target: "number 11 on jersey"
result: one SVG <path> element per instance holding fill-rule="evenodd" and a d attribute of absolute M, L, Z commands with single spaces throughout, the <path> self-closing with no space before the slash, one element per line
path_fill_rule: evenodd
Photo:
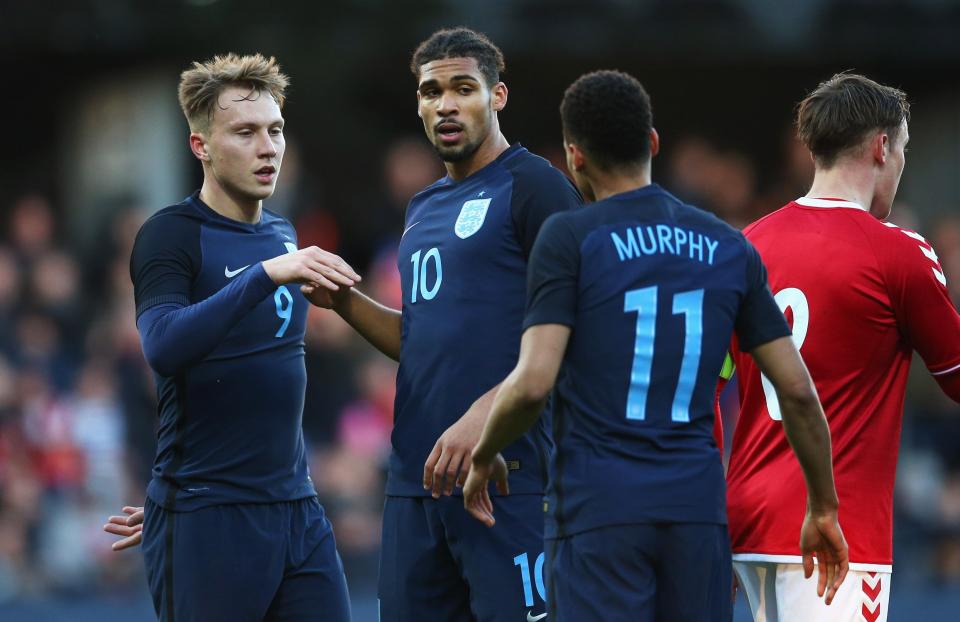
<path fill-rule="evenodd" d="M 652 369 L 656 331 L 658 286 L 654 286 L 625 292 L 624 313 L 637 312 L 637 317 L 633 361 L 626 410 L 626 419 L 641 420 L 646 419 L 646 404 Z M 671 420 L 678 422 L 689 422 L 689 407 L 696 382 L 701 354 L 703 331 L 703 305 L 704 289 L 674 294 L 672 307 L 673 315 L 685 315 L 685 333 L 683 354 L 679 378 L 671 409 Z"/>

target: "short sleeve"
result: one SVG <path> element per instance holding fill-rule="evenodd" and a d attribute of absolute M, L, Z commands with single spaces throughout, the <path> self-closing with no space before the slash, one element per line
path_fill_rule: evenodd
<path fill-rule="evenodd" d="M 933 375 L 945 374 L 960 369 L 960 316 L 948 293 L 944 271 L 934 250 L 928 242 L 919 234 L 888 225 L 894 230 L 890 233 L 899 233 L 892 244 L 887 245 L 882 256 L 886 258 L 885 275 L 889 294 L 901 335 L 922 358 Z"/>
<path fill-rule="evenodd" d="M 749 241 L 743 239 L 746 255 L 746 290 L 739 308 L 735 324 L 735 331 L 740 351 L 748 352 L 756 347 L 782 337 L 789 336 L 791 331 L 784 315 L 777 304 L 769 287 L 766 269 L 757 251 Z"/>
<path fill-rule="evenodd" d="M 190 297 L 193 281 L 200 268 L 200 223 L 190 218 L 174 214 L 160 214 L 149 218 L 139 231 L 130 258 L 130 275 L 133 283 L 137 317 L 147 309 L 160 304 L 176 304 L 187 306 L 191 303 Z"/>
<path fill-rule="evenodd" d="M 575 208 L 582 204 L 582 199 L 573 184 L 557 169 L 539 160 L 518 169 L 514 173 L 514 184 L 511 210 L 514 226 L 517 236 L 525 255 L 529 258 L 540 229 L 547 218 L 553 214 Z"/>
<path fill-rule="evenodd" d="M 547 218 L 533 247 L 528 265 L 528 300 L 524 328 L 541 324 L 561 324 L 573 327 L 576 318 L 579 265 L 579 244 L 572 228 L 562 213 Z"/>

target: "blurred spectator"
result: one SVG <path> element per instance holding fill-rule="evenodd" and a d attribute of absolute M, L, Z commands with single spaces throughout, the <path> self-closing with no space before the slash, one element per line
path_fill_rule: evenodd
<path fill-rule="evenodd" d="M 55 228 L 51 205 L 45 197 L 35 194 L 28 194 L 16 200 L 11 211 L 9 226 L 9 238 L 14 251 L 20 260 L 27 263 L 52 247 L 54 243 Z"/>
<path fill-rule="evenodd" d="M 382 163 L 382 179 L 378 185 L 375 181 L 370 188 L 348 198 L 349 204 L 344 206 L 339 213 L 342 225 L 341 254 L 356 269 L 364 273 L 368 268 L 368 262 L 382 252 L 395 250 L 403 230 L 406 207 L 413 195 L 445 176 L 445 169 L 425 138 L 417 136 L 397 139 L 387 147 Z"/>

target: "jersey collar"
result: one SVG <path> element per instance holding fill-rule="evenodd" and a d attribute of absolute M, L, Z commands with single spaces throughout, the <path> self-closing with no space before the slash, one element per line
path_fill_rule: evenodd
<path fill-rule="evenodd" d="M 862 211 L 869 211 L 859 203 L 837 199 L 827 199 L 802 197 L 795 200 L 796 204 L 807 207 L 830 208 L 840 207 L 858 209 Z"/>

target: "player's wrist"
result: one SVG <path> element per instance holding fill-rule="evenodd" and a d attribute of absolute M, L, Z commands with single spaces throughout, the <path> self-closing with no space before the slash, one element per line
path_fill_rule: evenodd
<path fill-rule="evenodd" d="M 275 285 L 282 285 L 281 281 L 277 272 L 277 262 L 278 258 L 274 258 L 262 261 L 260 265 L 266 274 Z"/>
<path fill-rule="evenodd" d="M 812 497 L 808 497 L 807 506 L 807 510 L 808 514 L 815 518 L 836 516 L 838 513 L 839 503 L 837 498 L 834 495 L 832 498 L 822 499 Z"/>
<path fill-rule="evenodd" d="M 474 466 L 489 466 L 494 460 L 497 452 L 492 452 L 487 448 L 483 447 L 480 443 L 474 449 L 471 455 L 471 461 Z"/>

